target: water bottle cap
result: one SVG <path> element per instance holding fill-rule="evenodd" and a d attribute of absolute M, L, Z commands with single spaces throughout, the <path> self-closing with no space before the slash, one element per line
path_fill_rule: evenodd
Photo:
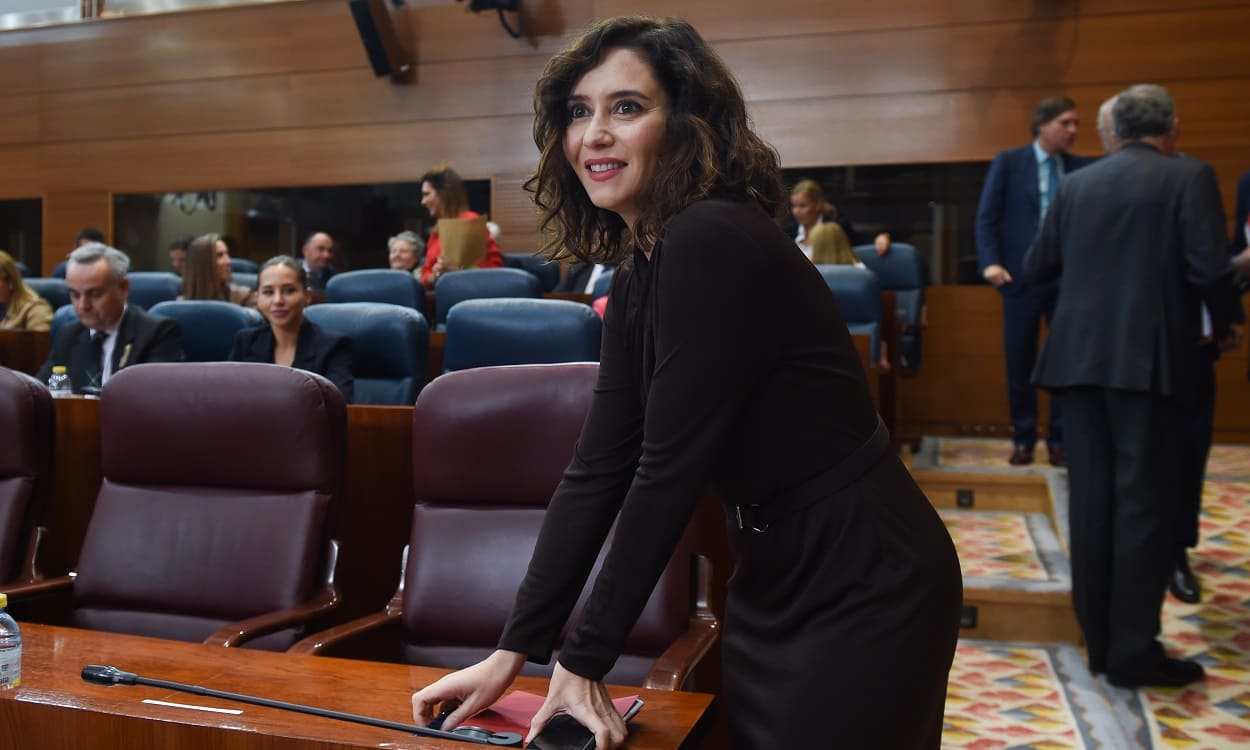
<path fill-rule="evenodd" d="M 52 371 L 55 374 L 63 374 L 67 373 L 67 366 L 61 365 L 53 366 Z"/>

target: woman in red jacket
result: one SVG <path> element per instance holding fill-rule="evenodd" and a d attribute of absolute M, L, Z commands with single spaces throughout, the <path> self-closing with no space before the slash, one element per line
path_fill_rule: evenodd
<path fill-rule="evenodd" d="M 446 218 L 473 219 L 479 215 L 468 209 L 467 195 L 462 178 L 449 167 L 444 166 L 431 170 L 422 176 L 422 197 L 421 202 L 435 219 Z M 438 277 L 448 271 L 460 270 L 456 263 L 443 259 L 441 251 L 441 243 L 436 226 L 427 242 L 425 259 L 421 272 L 421 281 L 428 288 L 433 289 Z M 500 267 L 504 265 L 502 254 L 494 238 L 488 235 L 486 255 L 477 267 Z"/>

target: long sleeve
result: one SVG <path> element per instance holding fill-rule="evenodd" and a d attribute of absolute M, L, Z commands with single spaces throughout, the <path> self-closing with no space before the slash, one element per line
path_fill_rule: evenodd
<path fill-rule="evenodd" d="M 1007 152 L 1000 152 L 992 162 L 981 195 L 977 211 L 975 232 L 979 263 L 979 268 L 982 272 L 990 265 L 1004 265 L 1001 230 L 1006 196 L 1006 184 L 1008 177 Z"/>
<path fill-rule="evenodd" d="M 352 363 L 352 355 L 351 340 L 345 336 L 334 337 L 325 358 L 324 369 L 324 375 L 338 387 L 346 403 L 354 403 L 354 380 L 351 369 Z"/>
<path fill-rule="evenodd" d="M 1240 301 L 1234 289 L 1234 273 L 1224 245 L 1225 216 L 1218 183 L 1214 170 L 1207 163 L 1199 163 L 1199 168 L 1182 190 L 1181 199 L 1182 242 L 1189 282 L 1199 288 L 1210 315 L 1215 336 L 1220 339 L 1226 334 L 1230 323 L 1241 318 Z"/>

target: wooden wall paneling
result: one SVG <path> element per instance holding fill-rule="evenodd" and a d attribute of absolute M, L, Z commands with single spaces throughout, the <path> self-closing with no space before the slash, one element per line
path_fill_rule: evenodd
<path fill-rule="evenodd" d="M 41 50 L 30 33 L 14 32 L 0 32 L 0 71 L 5 72 L 0 77 L 0 96 L 37 93 L 40 89 L 40 81 L 39 70 Z"/>
<path fill-rule="evenodd" d="M 524 190 L 523 185 L 530 174 L 493 177 L 491 181 L 491 217 L 501 228 L 500 246 L 504 252 L 535 252 L 543 245 L 544 237 L 537 229 L 538 221 L 536 208 L 533 203 L 531 194 Z"/>
<path fill-rule="evenodd" d="M 38 109 L 39 98 L 34 95 L 0 95 L 0 144 L 31 142 L 38 140 L 40 131 L 40 119 Z"/>
<path fill-rule="evenodd" d="M 420 63 L 539 54 L 546 58 L 562 49 L 597 17 L 593 10 L 595 3 L 590 0 L 533 0 L 523 3 L 524 21 L 521 39 L 512 39 L 501 27 L 495 13 L 486 12 L 475 14 L 468 11 L 467 3 L 451 3 L 444 0 L 409 0 L 407 8 L 396 16 L 401 39 L 409 50 L 416 50 Z"/>
<path fill-rule="evenodd" d="M 78 232 L 85 227 L 93 227 L 102 231 L 108 239 L 112 240 L 112 197 L 110 193 L 102 190 L 64 193 L 51 193 L 43 195 L 42 228 L 42 251 L 43 275 L 50 275 L 52 270 L 75 246 L 75 238 Z"/>
<path fill-rule="evenodd" d="M 42 192 L 43 179 L 41 154 L 38 149 L 22 145 L 0 145 L 0 199 L 27 198 L 39 197 Z"/>

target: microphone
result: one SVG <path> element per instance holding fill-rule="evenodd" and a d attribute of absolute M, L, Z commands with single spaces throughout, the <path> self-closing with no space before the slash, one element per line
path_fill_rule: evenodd
<path fill-rule="evenodd" d="M 474 726 L 462 726 L 446 731 L 423 726 L 406 724 L 360 715 L 247 695 L 216 690 L 199 686 L 143 677 L 110 665 L 86 665 L 81 674 L 83 681 L 107 686 L 124 685 L 130 686 L 139 685 L 155 687 L 302 713 L 408 732 L 420 736 L 435 737 L 485 745 L 520 747 L 523 737 L 517 732 L 497 732 Z"/>
<path fill-rule="evenodd" d="M 82 671 L 82 680 L 96 684 L 109 685 L 121 684 L 126 685 L 136 685 L 138 678 L 138 674 L 125 672 L 113 666 L 99 665 L 86 665 Z"/>

